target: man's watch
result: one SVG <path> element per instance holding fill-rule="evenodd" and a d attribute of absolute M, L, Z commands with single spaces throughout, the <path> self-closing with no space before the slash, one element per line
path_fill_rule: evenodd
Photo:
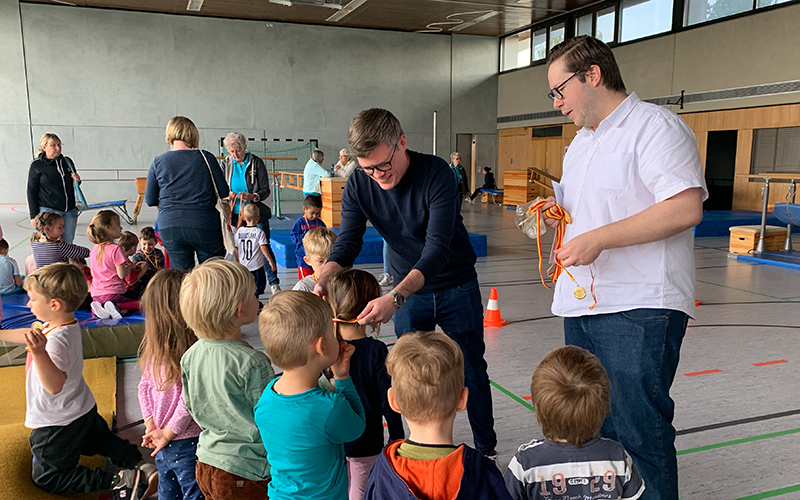
<path fill-rule="evenodd" d="M 390 291 L 387 294 L 392 296 L 394 300 L 394 305 L 397 309 L 401 308 L 405 304 L 405 300 L 406 300 L 404 296 L 395 290 L 394 289 Z"/>

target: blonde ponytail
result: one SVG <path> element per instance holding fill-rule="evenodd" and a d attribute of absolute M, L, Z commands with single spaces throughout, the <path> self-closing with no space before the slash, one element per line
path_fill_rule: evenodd
<path fill-rule="evenodd" d="M 116 222 L 118 225 L 120 222 L 120 216 L 111 210 L 101 210 L 94 215 L 87 229 L 87 234 L 89 241 L 97 245 L 113 242 L 113 238 L 108 233 L 105 228 Z M 102 263 L 104 248 L 102 245 L 98 251 L 96 259 L 98 264 Z"/>

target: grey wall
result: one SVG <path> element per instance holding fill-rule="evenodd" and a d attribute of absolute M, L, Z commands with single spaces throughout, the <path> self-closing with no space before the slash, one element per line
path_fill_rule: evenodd
<path fill-rule="evenodd" d="M 34 4 L 18 4 L 17 0 L 0 0 L 0 62 L 4 70 L 0 78 L 0 168 L 9 182 L 0 183 L 0 202 L 22 202 L 32 135 L 36 143 L 43 132 L 56 132 L 64 143 L 64 153 L 74 159 L 85 180 L 84 190 L 90 201 L 136 197 L 132 178 L 145 175 L 153 157 L 168 149 L 162 132 L 169 118 L 178 114 L 190 117 L 201 130 L 203 147 L 218 153 L 217 139 L 233 129 L 252 137 L 317 139 L 330 159 L 345 145 L 349 120 L 360 110 L 378 105 L 392 110 L 402 122 L 412 149 L 432 151 L 432 112 L 438 111 L 437 153 L 446 158 L 458 132 L 495 133 L 498 40 L 486 37 L 430 35 L 275 23 L 271 29 L 262 22 L 202 18 Z M 26 78 L 23 63 L 27 63 L 27 88 L 31 99 L 26 99 Z"/>
<path fill-rule="evenodd" d="M 613 49 L 628 90 L 635 91 L 643 99 L 680 94 L 681 89 L 691 93 L 797 80 L 800 76 L 800 38 L 797 34 L 797 27 L 800 23 L 800 4 L 780 8 L 623 46 Z M 505 116 L 553 110 L 552 103 L 546 96 L 548 89 L 546 65 L 541 65 L 500 75 L 497 116 Z M 669 107 L 676 112 L 704 111 L 800 102 L 800 92 L 776 95 L 733 99 L 690 104 L 682 111 L 676 106 Z M 562 118 L 503 123 L 497 128 L 506 128 L 566 122 Z"/>

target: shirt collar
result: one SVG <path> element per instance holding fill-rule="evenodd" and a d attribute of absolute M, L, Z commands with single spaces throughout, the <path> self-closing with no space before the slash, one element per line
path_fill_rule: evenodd
<path fill-rule="evenodd" d="M 611 127 L 618 127 L 641 101 L 636 92 L 631 92 L 621 104 L 609 115 L 604 119 L 594 131 L 591 131 L 584 127 L 579 130 L 577 134 L 593 134 Z"/>

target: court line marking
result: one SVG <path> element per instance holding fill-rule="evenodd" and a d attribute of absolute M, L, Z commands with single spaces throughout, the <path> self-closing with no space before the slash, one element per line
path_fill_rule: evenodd
<path fill-rule="evenodd" d="M 697 282 L 706 284 L 730 289 L 744 292 L 761 296 L 772 298 L 778 300 L 782 298 L 774 296 L 751 291 L 750 290 L 742 289 L 725 285 L 720 284 L 706 281 L 697 279 Z"/>
<path fill-rule="evenodd" d="M 734 500 L 759 500 L 773 497 L 782 495 L 788 493 L 793 492 L 800 491 L 800 484 L 790 486 L 752 495 L 738 498 Z"/>
<path fill-rule="evenodd" d="M 489 379 L 489 383 L 494 387 L 532 412 L 534 412 L 533 406 L 518 396 L 502 386 L 493 380 Z"/>
<path fill-rule="evenodd" d="M 762 415 L 712 424 L 679 430 L 675 433 L 678 435 L 684 435 L 724 428 L 740 425 L 787 417 L 800 414 L 800 409 L 796 409 L 786 411 Z"/>
<path fill-rule="evenodd" d="M 688 377 L 695 376 L 710 374 L 716 373 L 720 373 L 723 371 L 719 369 L 712 369 L 710 370 L 700 371 L 696 372 L 684 373 L 683 375 Z"/>
<path fill-rule="evenodd" d="M 711 450 L 729 446 L 747 443 L 771 438 L 800 433 L 800 428 L 792 429 L 754 436 L 713 444 L 696 447 L 678 451 L 677 454 L 679 456 L 698 452 Z"/>
<path fill-rule="evenodd" d="M 784 363 L 788 363 L 788 361 L 787 360 L 781 359 L 782 360 L 766 361 L 768 362 L 753 363 L 753 366 L 759 367 L 778 364 Z"/>

